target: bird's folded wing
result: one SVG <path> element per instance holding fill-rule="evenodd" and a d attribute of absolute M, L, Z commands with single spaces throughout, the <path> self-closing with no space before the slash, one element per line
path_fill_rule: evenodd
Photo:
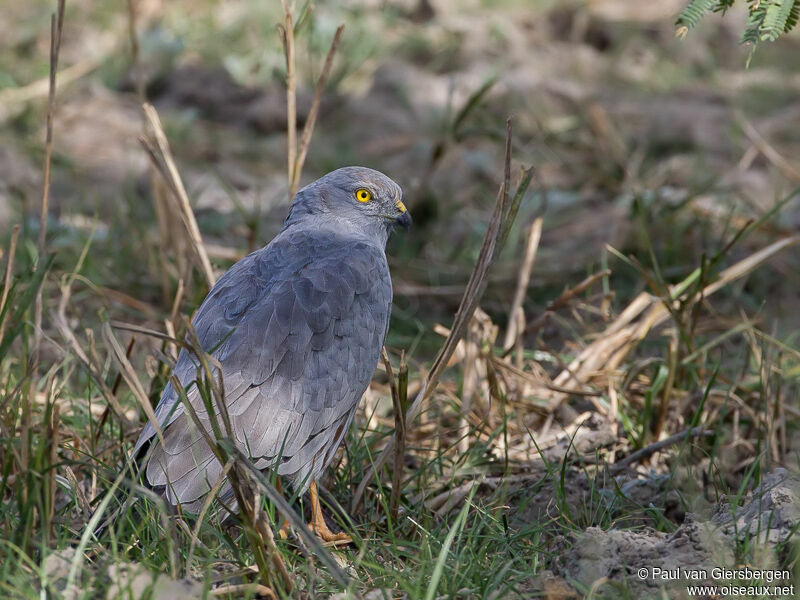
<path fill-rule="evenodd" d="M 277 238 L 270 246 L 243 259 L 221 278 L 198 311 L 193 323 L 202 344 L 221 364 L 224 395 L 237 445 L 263 468 L 280 461 L 279 472 L 296 473 L 306 467 L 350 418 L 374 371 L 386 333 L 391 303 L 391 285 L 383 251 L 362 243 L 348 245 L 316 239 L 313 245 L 297 235 Z M 172 385 L 168 385 L 155 412 L 164 431 L 165 447 L 155 447 L 147 468 L 147 478 L 153 486 L 166 486 L 169 501 L 192 502 L 204 495 L 215 482 L 222 468 L 185 411 Z M 174 371 L 204 426 L 208 424 L 208 414 L 195 384 L 198 367 L 188 352 L 182 351 Z M 134 451 L 138 452 L 156 433 L 151 424 L 146 425 Z"/>

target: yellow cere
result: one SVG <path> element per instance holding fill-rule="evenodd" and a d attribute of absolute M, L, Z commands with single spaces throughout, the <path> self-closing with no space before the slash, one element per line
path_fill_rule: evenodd
<path fill-rule="evenodd" d="M 396 201 L 396 205 L 400 213 L 405 213 L 407 210 L 405 204 L 400 200 Z"/>
<path fill-rule="evenodd" d="M 363 188 L 359 188 L 355 193 L 355 198 L 360 202 L 364 203 L 369 201 L 373 198 L 371 192 Z"/>

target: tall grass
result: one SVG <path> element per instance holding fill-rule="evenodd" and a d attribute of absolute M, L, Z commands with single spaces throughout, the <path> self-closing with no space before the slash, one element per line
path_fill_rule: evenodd
<path fill-rule="evenodd" d="M 544 572 L 552 572 L 586 528 L 674 531 L 683 525 L 675 513 L 726 506 L 733 513 L 777 465 L 796 465 L 798 351 L 793 338 L 763 327 L 732 291 L 797 244 L 797 236 L 769 237 L 769 226 L 798 194 L 795 190 L 760 217 L 724 237 L 708 255 L 683 254 L 680 275 L 669 269 L 652 237 L 657 225 L 637 203 L 629 215 L 642 248 L 635 255 L 615 248 L 535 309 L 530 301 L 531 275 L 543 259 L 536 252 L 548 220 L 514 221 L 529 215 L 533 171 L 512 172 L 512 134 L 507 124 L 503 167 L 491 180 L 499 188 L 469 275 L 459 282 L 457 312 L 433 329 L 440 334 L 433 360 L 416 346 L 388 347 L 360 414 L 327 478 L 323 496 L 330 519 L 354 538 L 352 546 L 333 548 L 320 543 L 305 526 L 306 499 L 278 491 L 274 473 L 257 471 L 235 445 L 212 358 L 201 350 L 184 311 L 212 285 L 217 275 L 159 116 L 149 103 L 142 109 L 148 128 L 142 142 L 151 164 L 152 219 L 144 225 L 123 219 L 114 232 L 130 255 L 135 228 L 159 229 L 158 259 L 142 271 L 165 298 L 154 319 L 99 303 L 106 282 L 93 267 L 106 259 L 122 274 L 140 257 L 109 255 L 91 235 L 57 257 L 48 250 L 48 190 L 55 117 L 55 79 L 64 3 L 53 22 L 42 211 L 38 233 L 15 228 L 5 244 L 0 315 L 0 596 L 25 598 L 170 597 L 167 586 L 182 580 L 186 597 L 307 597 L 343 593 L 346 597 L 481 598 L 548 596 Z M 179 347 L 193 352 L 201 365 L 195 378 L 213 426 L 203 433 L 232 483 L 239 514 L 228 521 L 213 495 L 199 516 L 176 511 L 140 482 L 128 451 L 164 386 Z M 342 31 L 338 28 L 318 77 L 311 113 L 298 141 L 296 120 L 288 110 L 287 190 L 296 190 Z M 468 124 L 490 95 L 495 79 L 477 86 L 435 139 L 421 186 L 425 187 L 450 150 L 469 140 Z M 757 534 L 736 537 L 736 562 L 767 561 L 797 570 L 797 526 L 773 547 L 760 544 Z M 284 2 L 281 40 L 285 43 L 287 107 L 295 103 L 295 20 L 292 5 Z M 491 315 L 485 294 L 499 268 L 503 248 L 517 266 L 509 279 L 518 286 Z M 563 584 L 595 597 L 636 597 L 629 584 L 587 586 L 571 581 Z M 175 269 L 169 248 L 190 252 L 188 266 Z M 634 484 L 660 485 L 645 501 L 635 495 Z M 137 41 L 136 1 L 128 6 L 133 42 Z M 614 295 L 616 283 L 625 280 L 638 293 Z M 292 527 L 287 540 L 274 534 L 286 518 Z M 137 82 L 139 100 L 146 100 L 143 82 Z M 723 310 L 720 296 L 736 308 Z"/>

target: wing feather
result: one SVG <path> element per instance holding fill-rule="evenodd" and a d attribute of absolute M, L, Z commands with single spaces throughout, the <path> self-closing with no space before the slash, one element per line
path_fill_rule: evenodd
<path fill-rule="evenodd" d="M 391 283 L 383 249 L 371 243 L 344 238 L 339 232 L 314 230 L 284 230 L 271 244 L 241 260 L 219 280 L 199 309 L 193 323 L 203 347 L 221 363 L 225 397 L 237 445 L 263 468 L 273 467 L 280 456 L 278 471 L 301 485 L 319 472 L 333 455 L 330 445 L 337 445 L 373 373 L 387 331 L 391 301 Z M 146 469 L 148 479 L 153 486 L 163 486 L 169 502 L 181 502 L 190 510 L 214 484 L 222 468 L 192 423 L 172 386 L 167 385 L 155 413 L 165 433 L 165 449 L 156 443 Z M 196 386 L 189 386 L 197 376 L 197 366 L 190 355 L 182 350 L 174 372 L 205 425 L 209 419 Z M 154 437 L 154 428 L 146 424 L 133 452 L 138 452 Z"/>

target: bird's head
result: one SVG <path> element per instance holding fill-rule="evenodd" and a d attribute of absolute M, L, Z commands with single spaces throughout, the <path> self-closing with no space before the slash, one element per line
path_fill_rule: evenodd
<path fill-rule="evenodd" d="M 343 220 L 361 225 L 369 229 L 383 229 L 387 234 L 396 225 L 400 225 L 408 229 L 413 222 L 402 200 L 402 191 L 399 185 L 381 172 L 365 167 L 352 166 L 338 169 L 329 173 L 301 189 L 294 198 L 287 224 L 307 214 L 326 216 L 334 220 Z"/>

